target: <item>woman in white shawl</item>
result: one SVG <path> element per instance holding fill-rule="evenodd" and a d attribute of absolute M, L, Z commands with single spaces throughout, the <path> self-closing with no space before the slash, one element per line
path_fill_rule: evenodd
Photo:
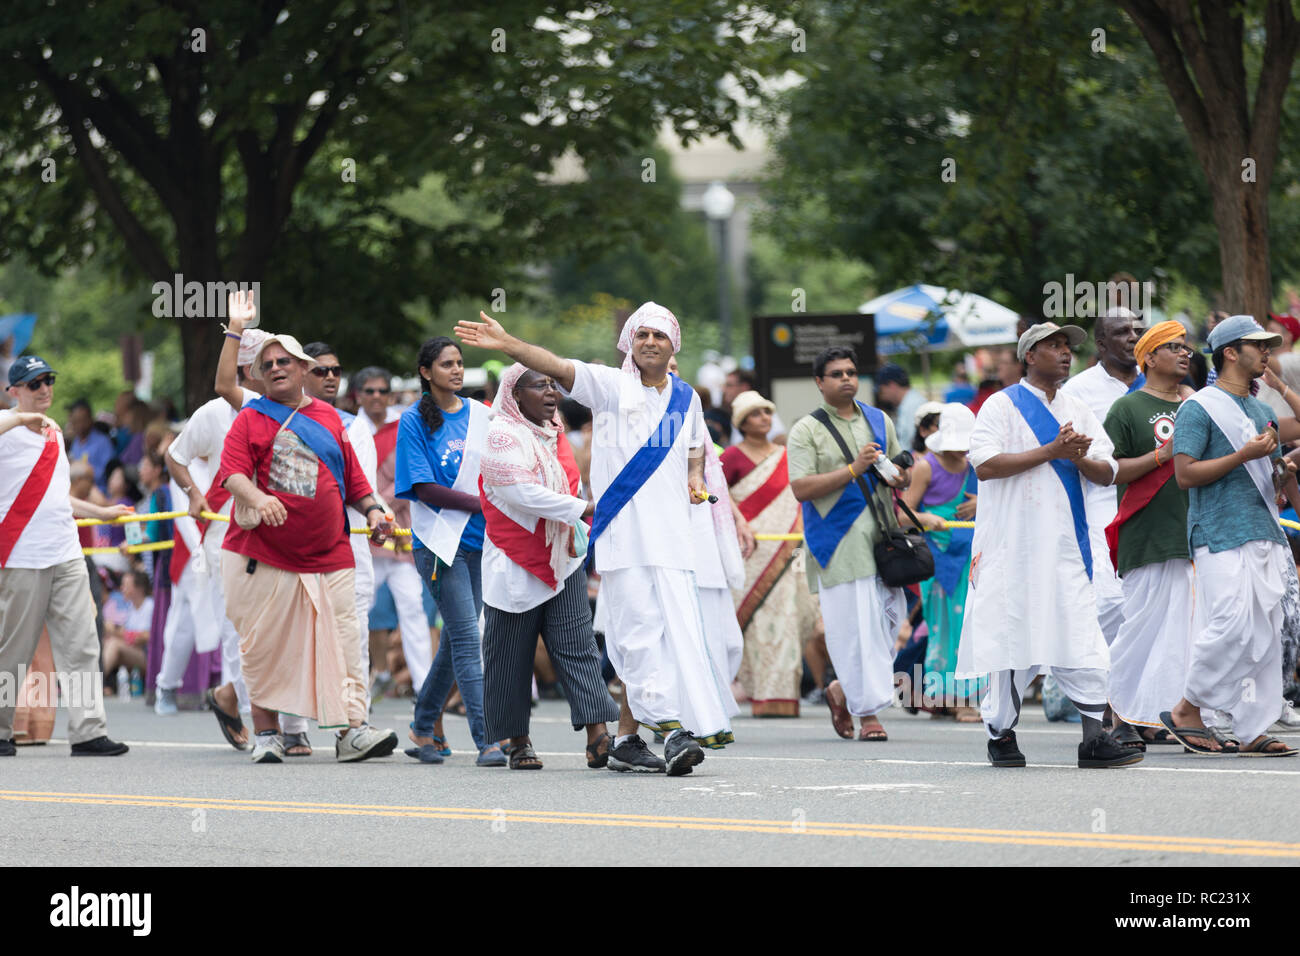
<path fill-rule="evenodd" d="M 605 722 L 618 719 L 618 710 L 600 674 L 600 655 L 593 633 L 584 564 L 586 527 L 582 519 L 591 516 L 595 506 L 578 496 L 578 468 L 556 414 L 561 391 L 555 381 L 515 363 L 502 376 L 480 466 L 483 513 L 487 524 L 483 560 L 484 636 L 483 640 L 485 713 L 489 739 L 509 739 L 511 769 L 540 769 L 542 765 L 529 741 L 532 670 L 537 637 L 540 633 L 568 699 L 574 730 L 586 728 L 588 767 L 605 767 L 611 742 Z"/>

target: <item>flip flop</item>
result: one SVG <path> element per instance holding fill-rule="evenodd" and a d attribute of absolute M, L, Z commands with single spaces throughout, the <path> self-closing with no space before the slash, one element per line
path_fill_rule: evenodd
<path fill-rule="evenodd" d="M 826 688 L 825 700 L 831 712 L 833 726 L 837 734 L 842 738 L 848 740 L 854 739 L 853 720 L 847 709 L 842 688 L 837 680 Z"/>
<path fill-rule="evenodd" d="M 1224 756 L 1224 751 L 1216 751 L 1202 744 L 1191 743 L 1189 738 L 1204 739 L 1216 739 L 1212 730 L 1208 728 L 1182 728 L 1175 726 L 1171 712 L 1166 711 L 1160 714 L 1160 719 L 1165 728 L 1182 744 L 1187 752 L 1203 755 L 1214 756 Z"/>
<path fill-rule="evenodd" d="M 242 752 L 250 749 L 247 741 L 241 742 L 235 735 L 243 731 L 244 727 L 241 718 L 233 717 L 221 710 L 216 701 L 213 690 L 209 688 L 205 693 L 205 701 L 218 720 L 221 731 L 225 739 L 236 749 Z"/>
<path fill-rule="evenodd" d="M 1178 745 L 1179 741 L 1164 728 L 1155 728 L 1144 726 L 1139 732 L 1147 745 Z"/>
<path fill-rule="evenodd" d="M 1284 743 L 1276 737 L 1265 734 L 1253 745 L 1243 745 L 1239 752 L 1239 756 L 1252 757 L 1287 757 L 1297 755 L 1300 751 L 1285 744 L 1286 749 L 1275 751 L 1263 749 L 1274 743 Z"/>

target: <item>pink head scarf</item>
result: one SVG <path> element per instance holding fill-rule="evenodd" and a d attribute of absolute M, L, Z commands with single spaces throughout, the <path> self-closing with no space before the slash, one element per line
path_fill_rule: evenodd
<path fill-rule="evenodd" d="M 479 468 L 484 487 L 517 484 L 538 484 L 558 494 L 570 495 L 569 481 L 557 453 L 558 436 L 561 426 L 557 419 L 538 426 L 524 416 L 513 392 L 520 379 L 529 369 L 516 362 L 502 373 Z M 546 519 L 546 542 L 551 548 L 551 567 L 557 581 L 562 583 L 568 559 L 571 527 L 563 522 Z"/>

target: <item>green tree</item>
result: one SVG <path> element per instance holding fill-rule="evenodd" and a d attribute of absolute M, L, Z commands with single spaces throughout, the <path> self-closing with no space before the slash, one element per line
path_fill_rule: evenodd
<path fill-rule="evenodd" d="M 647 189 L 592 189 L 585 182 L 542 186 L 557 160 L 569 154 L 591 163 L 633 155 L 666 122 L 685 140 L 730 130 L 739 107 L 719 86 L 729 76 L 748 94 L 790 44 L 766 9 L 714 0 L 678 0 L 671 5 L 606 3 L 573 9 L 533 0 L 410 3 L 403 0 L 331 0 L 296 6 L 274 0 L 230 0 L 208 5 L 10 0 L 0 27 L 0 48 L 9 51 L 0 100 L 0 261 L 20 252 L 50 272 L 100 255 L 147 312 L 154 298 L 144 290 L 157 280 L 263 282 L 263 313 L 275 328 L 328 336 L 359 360 L 388 360 L 414 329 L 402 305 L 422 295 L 433 304 L 461 295 L 482 296 L 520 281 L 523 265 L 568 250 L 589 252 L 636 228 Z M 210 317 L 180 321 L 188 406 L 206 398 L 220 340 Z M 429 224 L 430 209 L 396 206 L 391 199 L 432 173 L 444 194 L 489 214 Z"/>

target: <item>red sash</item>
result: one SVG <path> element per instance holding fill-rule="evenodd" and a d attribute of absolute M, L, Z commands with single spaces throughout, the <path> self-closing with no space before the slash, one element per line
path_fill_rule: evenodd
<path fill-rule="evenodd" d="M 55 430 L 47 426 L 42 432 L 45 439 L 45 444 L 34 466 L 0 525 L 0 567 L 4 566 L 35 511 L 43 499 L 48 488 L 59 456 L 59 444 Z"/>
<path fill-rule="evenodd" d="M 400 422 L 395 420 L 387 423 L 378 429 L 373 439 L 377 455 L 376 463 L 383 463 L 394 452 L 398 435 L 398 427 Z"/>
<path fill-rule="evenodd" d="M 752 521 L 776 499 L 784 488 L 789 484 L 788 469 L 788 460 L 785 449 L 780 451 L 781 459 L 767 480 L 743 501 L 738 503 L 738 509 L 747 521 Z"/>
<path fill-rule="evenodd" d="M 482 477 L 479 478 L 479 488 L 486 533 L 495 545 L 507 554 L 511 560 L 553 589 L 559 585 L 550 564 L 551 550 L 547 544 L 545 522 L 538 518 L 534 531 L 529 532 L 493 505 L 484 492 Z M 577 495 L 580 481 L 580 474 L 571 448 L 563 431 L 560 431 L 557 443 L 557 455 L 568 479 L 570 494 Z"/>
<path fill-rule="evenodd" d="M 184 570 L 190 559 L 191 553 L 178 527 L 173 522 L 173 546 L 169 569 L 169 576 L 173 586 L 179 586 Z"/>
<path fill-rule="evenodd" d="M 1113 566 L 1118 572 L 1118 553 L 1119 533 L 1121 526 L 1147 506 L 1154 497 L 1174 475 L 1173 458 L 1128 485 L 1121 500 L 1116 517 L 1105 529 L 1105 536 Z"/>

